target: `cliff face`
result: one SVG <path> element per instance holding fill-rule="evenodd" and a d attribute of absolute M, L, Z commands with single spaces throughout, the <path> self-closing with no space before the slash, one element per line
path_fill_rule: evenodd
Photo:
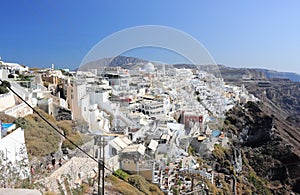
<path fill-rule="evenodd" d="M 265 88 L 259 89 L 256 93 L 258 94 L 264 91 L 266 98 L 267 98 L 273 102 L 279 107 L 290 115 L 292 116 L 296 116 L 300 114 L 300 83 L 296 82 L 293 82 L 289 80 L 283 79 L 270 79 L 272 80 L 268 80 L 273 84 L 269 87 L 264 89 Z"/>
<path fill-rule="evenodd" d="M 257 104 L 252 102 L 248 102 L 248 104 L 244 107 L 236 107 L 227 113 L 227 120 L 231 124 L 233 124 L 236 129 L 236 133 L 240 138 L 242 145 L 253 147 L 258 147 L 264 144 L 272 139 L 273 135 L 273 127 L 272 129 L 273 122 L 273 118 L 261 111 Z"/>
<path fill-rule="evenodd" d="M 232 132 L 236 137 L 235 147 L 239 147 L 243 152 L 246 160 L 257 175 L 265 179 L 269 182 L 268 187 L 275 192 L 282 193 L 291 190 L 300 193 L 300 190 L 298 186 L 300 186 L 300 157 L 295 153 L 295 149 L 288 140 L 282 137 L 282 132 L 285 132 L 287 128 L 286 124 L 281 122 L 279 118 L 265 111 L 266 108 L 264 103 L 258 103 L 248 102 L 244 107 L 241 106 L 237 106 L 227 113 L 227 117 L 225 123 L 224 130 L 228 132 Z"/>
<path fill-rule="evenodd" d="M 231 84 L 240 86 L 243 84 L 249 92 L 259 98 L 263 102 L 256 106 L 260 109 L 253 112 L 246 110 L 242 110 L 238 108 L 233 109 L 228 115 L 240 116 L 233 122 L 232 127 L 237 133 L 241 129 L 250 129 L 246 135 L 238 135 L 244 136 L 241 144 L 245 152 L 247 158 L 250 164 L 257 173 L 259 175 L 265 178 L 280 189 L 286 189 L 291 188 L 296 192 L 300 193 L 300 82 L 291 81 L 281 75 L 275 74 L 269 71 L 264 71 L 257 69 L 233 69 L 222 66 L 220 66 L 221 73 L 225 81 Z M 263 87 L 258 84 L 263 81 L 269 84 Z M 261 117 L 260 119 L 249 122 L 246 121 L 257 117 Z M 237 110 L 240 110 L 239 115 L 237 115 Z"/>
<path fill-rule="evenodd" d="M 258 87 L 255 82 L 245 82 L 243 83 L 249 92 L 260 98 L 263 103 L 260 108 L 267 114 L 274 117 L 273 123 L 276 127 L 279 137 L 284 141 L 290 145 L 294 153 L 300 156 L 300 122 L 300 83 L 293 82 L 289 80 L 283 79 L 273 79 L 269 81 L 272 84 L 268 87 Z"/>

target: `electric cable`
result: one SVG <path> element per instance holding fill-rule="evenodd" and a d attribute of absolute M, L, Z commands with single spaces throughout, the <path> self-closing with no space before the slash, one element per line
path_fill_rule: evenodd
<path fill-rule="evenodd" d="M 22 101 L 28 106 L 44 121 L 51 127 L 59 134 L 69 141 L 69 142 L 86 155 L 93 160 L 98 163 L 101 163 L 102 167 L 103 165 L 105 169 L 113 173 L 113 171 L 107 167 L 103 161 L 104 160 L 99 160 L 99 161 L 85 151 L 79 146 L 71 140 L 61 132 L 52 124 L 41 114 L 35 109 L 26 101 L 17 93 L 10 87 L 12 86 L 5 86 L 12 92 Z M 0 84 L 1 86 L 3 81 L 1 78 L 0 80 Z"/>

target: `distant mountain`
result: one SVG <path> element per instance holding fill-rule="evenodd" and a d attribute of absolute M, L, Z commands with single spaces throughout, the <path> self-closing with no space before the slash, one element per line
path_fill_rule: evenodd
<path fill-rule="evenodd" d="M 133 57 L 121 56 L 116 56 L 118 57 L 110 58 L 105 58 L 90 62 L 79 67 L 78 70 L 85 71 L 87 71 L 93 69 L 101 69 L 104 67 L 110 67 L 110 66 L 114 67 L 118 66 L 126 68 L 130 67 L 137 64 L 141 64 L 148 63 L 148 61 L 143 59 Z"/>
<path fill-rule="evenodd" d="M 295 73 L 287 72 L 280 72 L 272 70 L 264 69 L 254 69 L 264 73 L 267 79 L 268 78 L 275 78 L 290 79 L 292 81 L 296 82 L 300 82 L 300 75 Z"/>
<path fill-rule="evenodd" d="M 222 65 L 215 66 L 207 65 L 197 65 L 197 68 L 206 71 L 214 73 L 220 71 L 223 77 L 227 77 L 227 79 L 234 79 L 246 77 L 248 76 L 254 78 L 260 78 L 267 79 L 276 78 L 289 79 L 295 82 L 300 82 L 300 75 L 295 73 L 287 72 L 280 72 L 272 70 L 255 68 L 234 68 Z M 90 62 L 78 68 L 78 70 L 83 70 L 85 71 L 93 69 L 100 69 L 104 67 L 113 66 L 120 66 L 129 69 L 137 65 L 144 65 L 150 61 L 143 59 L 134 57 L 122 56 L 118 56 L 114 58 L 105 58 Z M 174 64 L 173 66 L 176 68 L 196 68 L 196 65 L 190 64 Z M 216 70 L 218 66 L 219 70 Z M 152 63 L 155 64 L 157 63 Z"/>

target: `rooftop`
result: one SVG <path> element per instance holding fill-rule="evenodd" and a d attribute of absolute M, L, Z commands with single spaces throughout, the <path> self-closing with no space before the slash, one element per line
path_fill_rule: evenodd
<path fill-rule="evenodd" d="M 135 145 L 131 145 L 125 148 L 122 152 L 123 153 L 130 153 L 137 152 L 141 154 L 142 155 L 146 154 L 145 153 L 146 147 L 144 145 L 140 144 L 133 144 Z"/>
<path fill-rule="evenodd" d="M 117 137 L 113 139 L 110 143 L 110 145 L 112 145 L 116 150 L 120 151 L 125 148 L 130 144 L 132 143 L 127 137 L 119 138 L 121 137 Z"/>

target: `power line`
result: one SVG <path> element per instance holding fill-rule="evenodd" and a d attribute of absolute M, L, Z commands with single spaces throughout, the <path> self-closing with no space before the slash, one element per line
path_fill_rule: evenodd
<path fill-rule="evenodd" d="M 11 91 L 22 101 L 28 106 L 44 121 L 58 133 L 66 139 L 73 145 L 82 152 L 86 155 L 93 160 L 98 163 L 98 173 L 100 172 L 100 168 L 102 168 L 103 176 L 104 179 L 104 169 L 106 169 L 111 172 L 113 173 L 113 171 L 108 168 L 109 167 L 105 166 L 104 159 L 104 149 L 103 152 L 103 160 L 99 159 L 99 160 L 96 159 L 85 151 L 79 146 L 76 144 L 65 135 L 61 132 L 53 125 L 42 115 L 36 110 L 27 102 L 17 93 L 11 88 L 10 84 L 6 86 L 10 91 Z M 102 195 L 104 195 L 104 181 L 103 179 L 102 187 Z M 98 186 L 100 186 L 100 174 L 98 174 Z M 4 80 L 0 79 L 0 86 L 2 85 L 3 81 Z M 100 191 L 98 191 L 98 194 L 100 194 Z"/>

